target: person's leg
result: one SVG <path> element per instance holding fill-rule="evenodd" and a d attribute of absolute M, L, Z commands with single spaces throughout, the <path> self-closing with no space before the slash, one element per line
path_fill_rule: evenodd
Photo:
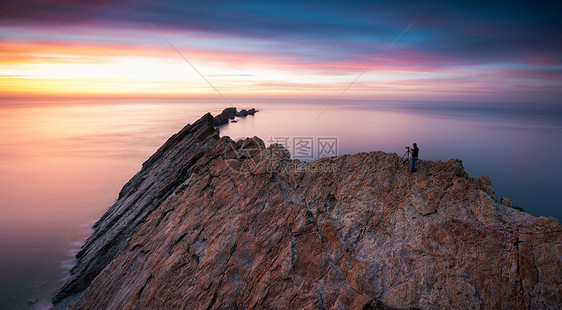
<path fill-rule="evenodd" d="M 415 157 L 413 158 L 412 159 L 412 167 L 411 171 L 414 172 L 416 171 L 416 165 L 415 167 L 416 162 L 418 159 L 419 158 Z"/>

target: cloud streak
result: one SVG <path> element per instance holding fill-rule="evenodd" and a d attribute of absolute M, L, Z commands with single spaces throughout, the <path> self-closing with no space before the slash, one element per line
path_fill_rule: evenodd
<path fill-rule="evenodd" d="M 7 1 L 0 15 L 0 44 L 1 48 L 0 75 L 26 75 L 33 71 L 17 70 L 18 65 L 93 63 L 109 65 L 127 57 L 158 59 L 163 64 L 178 62 L 178 57 L 150 26 L 152 22 L 190 61 L 208 71 L 202 73 L 223 80 L 230 76 L 234 85 L 246 78 L 244 85 L 267 88 L 264 84 L 268 80 L 273 90 L 283 86 L 303 92 L 309 87 L 316 92 L 324 83 L 343 84 L 350 82 L 415 19 L 417 23 L 386 53 L 375 64 L 360 81 L 374 83 L 371 88 L 389 87 L 411 91 L 414 84 L 429 90 L 429 84 L 463 90 L 470 85 L 508 85 L 545 92 L 539 98 L 554 98 L 562 76 L 562 22 L 558 17 L 561 5 L 553 2 L 536 4 L 521 2 L 476 4 L 468 1 L 407 1 L 399 4 L 383 1 L 355 1 L 349 2 L 325 1 L 214 1 L 210 2 L 137 0 L 117 1 Z M 398 84 L 399 76 L 408 84 Z M 507 93 L 509 89 L 495 88 Z"/>

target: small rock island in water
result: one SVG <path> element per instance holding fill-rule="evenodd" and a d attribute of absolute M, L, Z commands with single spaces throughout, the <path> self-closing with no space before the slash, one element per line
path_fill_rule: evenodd
<path fill-rule="evenodd" d="M 324 158 L 308 163 L 292 160 L 284 146 L 274 144 L 266 148 L 263 141 L 256 137 L 236 142 L 227 137 L 220 137 L 218 127 L 237 115 L 256 113 L 254 109 L 238 111 L 230 107 L 214 118 L 210 113 L 175 134 L 143 164 L 142 168 L 122 189 L 117 200 L 94 226 L 94 231 L 77 255 L 77 263 L 68 279 L 53 298 L 55 309 L 409 309 L 558 309 L 562 302 L 561 226 L 555 218 L 534 217 L 511 207 L 508 199 L 498 199 L 488 177 L 469 177 L 459 160 L 419 162 L 418 173 L 408 173 L 408 164 L 395 154 L 375 152 Z"/>
<path fill-rule="evenodd" d="M 215 126 L 218 126 L 229 123 L 229 120 L 232 120 L 236 117 L 245 117 L 249 115 L 253 115 L 257 112 L 259 111 L 254 108 L 252 108 L 248 110 L 243 109 L 239 111 L 234 107 L 231 107 L 224 109 L 221 113 L 214 117 L 214 121 L 213 122 Z"/>

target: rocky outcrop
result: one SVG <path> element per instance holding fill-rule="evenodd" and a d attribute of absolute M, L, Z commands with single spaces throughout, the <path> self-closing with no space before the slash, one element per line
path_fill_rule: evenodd
<path fill-rule="evenodd" d="M 254 115 L 257 111 L 256 112 L 255 108 L 252 108 L 248 110 L 243 109 L 236 113 L 236 116 L 240 117 L 244 117 L 248 115 Z"/>
<path fill-rule="evenodd" d="M 254 108 L 252 108 L 248 110 L 244 109 L 243 109 L 239 111 L 234 107 L 228 107 L 230 108 L 225 108 L 221 113 L 214 117 L 214 124 L 215 126 L 219 126 L 224 124 L 228 124 L 229 120 L 236 118 L 234 117 L 244 117 L 248 115 L 253 115 L 258 111 Z"/>
<path fill-rule="evenodd" d="M 213 117 L 208 114 L 192 125 L 187 125 L 178 133 L 174 135 L 153 155 L 142 165 L 142 169 L 124 186 L 119 195 L 118 201 L 108 210 L 94 226 L 94 232 L 87 240 L 77 255 L 78 262 L 76 266 L 72 268 L 70 277 L 54 297 L 53 302 L 56 304 L 68 297 L 79 294 L 90 285 L 91 281 L 117 256 L 124 251 L 129 244 L 131 238 L 146 221 L 147 217 L 168 197 L 170 192 L 190 177 L 195 163 L 213 146 L 218 138 L 218 131 L 212 127 Z"/>
<path fill-rule="evenodd" d="M 78 309 L 286 309 L 347 308 L 351 309 L 412 308 L 557 309 L 562 302 L 561 227 L 557 219 L 532 216 L 514 209 L 498 200 L 488 177 L 472 178 L 465 172 L 460 161 L 420 161 L 416 173 L 408 173 L 408 164 L 395 154 L 374 152 L 320 159 L 309 163 L 291 160 L 287 150 L 276 144 L 265 148 L 263 141 L 256 137 L 236 142 L 227 137 L 219 137 L 212 115 L 208 114 L 172 137 L 144 164 L 142 170 L 125 185 L 117 201 L 95 225 L 95 231 L 82 248 L 70 277 L 54 298 L 55 307 Z"/>

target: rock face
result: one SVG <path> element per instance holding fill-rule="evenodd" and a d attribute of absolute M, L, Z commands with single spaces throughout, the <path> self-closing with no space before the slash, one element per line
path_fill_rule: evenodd
<path fill-rule="evenodd" d="M 236 142 L 227 137 L 219 137 L 212 115 L 208 114 L 171 137 L 143 166 L 141 170 L 123 187 L 118 200 L 95 225 L 95 231 L 82 248 L 70 277 L 54 298 L 55 308 L 88 309 L 220 309 L 224 308 L 311 309 L 324 308 L 347 309 L 415 308 L 556 309 L 562 304 L 561 227 L 557 219 L 531 216 L 498 201 L 487 177 L 471 178 L 464 170 L 460 161 L 419 161 L 418 172 L 408 173 L 408 164 L 397 155 L 375 152 L 320 159 L 309 164 L 291 160 L 287 150 L 276 143 L 265 149 L 263 141 L 256 137 Z"/>

